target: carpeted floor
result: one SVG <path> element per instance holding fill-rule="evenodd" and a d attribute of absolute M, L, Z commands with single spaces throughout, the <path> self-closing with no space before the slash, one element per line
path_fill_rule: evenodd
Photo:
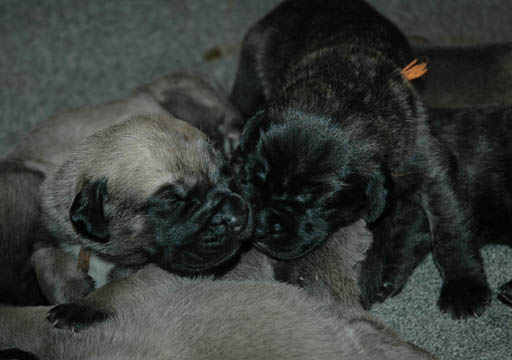
<path fill-rule="evenodd" d="M 276 4 L 278 0 L 155 0 L 151 1 L 113 0 L 66 1 L 62 0 L 0 0 L 0 151 L 4 151 L 34 124 L 57 111 L 78 105 L 104 102 L 125 94 L 137 85 L 169 72 L 184 70 L 206 73 L 228 92 L 234 79 L 240 42 L 247 28 Z M 442 359 L 455 359 L 501 360 L 512 359 L 512 310 L 497 301 L 478 319 L 455 321 L 439 313 L 435 306 L 441 282 L 438 273 L 430 258 L 416 270 L 407 286 L 400 295 L 374 308 L 374 312 L 402 333 L 402 335 L 434 353 Z M 506 41 L 512 41 L 512 3 L 508 0 L 430 0 L 372 0 L 372 4 L 393 20 L 413 39 L 434 44 L 467 44 Z M 498 246 L 484 249 L 484 257 L 491 286 L 495 290 L 499 284 L 512 277 L 512 249 Z"/>

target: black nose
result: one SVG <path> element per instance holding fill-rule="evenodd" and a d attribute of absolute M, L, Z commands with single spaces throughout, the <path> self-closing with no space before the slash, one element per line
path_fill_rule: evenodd
<path fill-rule="evenodd" d="M 211 218 L 211 224 L 217 226 L 225 226 L 237 233 L 241 232 L 244 228 L 248 219 L 248 207 L 243 198 L 236 194 L 230 194 L 228 197 L 227 195 L 220 205 L 216 214 Z"/>

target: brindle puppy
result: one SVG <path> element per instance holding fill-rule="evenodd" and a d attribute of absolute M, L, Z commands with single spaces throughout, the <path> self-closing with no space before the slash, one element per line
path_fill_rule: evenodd
<path fill-rule="evenodd" d="M 472 215 L 465 203 L 464 184 L 467 176 L 457 165 L 456 158 L 450 150 L 431 133 L 427 119 L 427 112 L 417 93 L 400 70 L 411 60 L 408 43 L 398 29 L 362 1 L 342 1 L 328 0 L 320 2 L 296 0 L 285 1 L 250 29 L 244 40 L 237 78 L 231 97 L 246 116 L 256 112 L 245 125 L 236 164 L 240 167 L 240 174 L 236 179 L 243 194 L 252 204 L 255 215 L 255 246 L 270 256 L 281 259 L 297 259 L 323 245 L 336 230 L 361 218 L 365 219 L 377 234 L 388 220 L 386 212 L 398 201 L 415 204 L 427 214 L 433 238 L 434 257 L 444 280 L 439 301 L 440 308 L 459 318 L 482 313 L 490 301 L 491 295 L 478 250 L 473 246 L 475 235 Z"/>

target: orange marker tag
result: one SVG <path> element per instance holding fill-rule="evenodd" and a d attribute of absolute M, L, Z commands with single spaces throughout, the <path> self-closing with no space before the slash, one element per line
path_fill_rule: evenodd
<path fill-rule="evenodd" d="M 79 270 L 87 274 L 89 270 L 90 254 L 82 247 L 80 250 L 78 257 L 78 270 Z"/>
<path fill-rule="evenodd" d="M 401 70 L 402 75 L 408 80 L 413 80 L 418 78 L 424 75 L 427 71 L 427 64 L 428 63 L 424 62 L 417 64 L 418 60 L 419 59 L 414 59 L 414 60 Z"/>

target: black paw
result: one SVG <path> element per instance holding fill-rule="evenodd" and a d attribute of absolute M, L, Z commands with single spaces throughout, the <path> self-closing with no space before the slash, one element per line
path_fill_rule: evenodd
<path fill-rule="evenodd" d="M 492 296 L 491 290 L 486 282 L 481 280 L 470 278 L 447 280 L 443 285 L 439 299 L 438 304 L 442 312 L 449 313 L 454 319 L 461 319 L 471 317 L 476 317 L 480 316 L 491 302 Z"/>
<path fill-rule="evenodd" d="M 498 291 L 498 299 L 505 304 L 509 306 L 512 306 L 512 280 L 511 280 L 500 287 Z"/>
<path fill-rule="evenodd" d="M 70 303 L 71 304 L 64 304 L 53 307 L 48 313 L 47 320 L 53 324 L 55 328 L 64 329 L 68 329 L 74 331 L 80 331 L 98 322 L 104 321 L 108 318 L 108 314 L 103 311 L 87 306 Z"/>
<path fill-rule="evenodd" d="M 0 359 L 5 360 L 11 359 L 14 360 L 39 360 L 36 356 L 30 353 L 22 351 L 18 349 L 8 349 L 10 350 L 6 350 L 0 351 Z"/>

